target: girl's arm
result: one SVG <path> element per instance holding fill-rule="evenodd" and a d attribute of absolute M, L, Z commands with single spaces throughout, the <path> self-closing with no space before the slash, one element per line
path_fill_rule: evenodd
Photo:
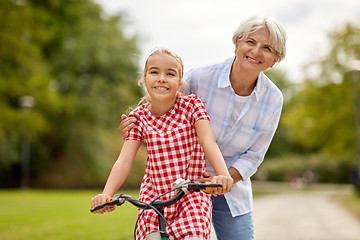
<path fill-rule="evenodd" d="M 223 189 L 218 189 L 217 193 L 222 194 L 230 191 L 233 183 L 233 180 L 228 170 L 220 150 L 217 144 L 211 128 L 210 121 L 202 119 L 195 122 L 195 127 L 200 144 L 202 147 L 208 160 L 214 169 L 217 176 L 212 181 L 215 183 L 219 183 L 223 184 Z"/>
<path fill-rule="evenodd" d="M 125 181 L 130 171 L 137 152 L 141 144 L 141 141 L 131 140 L 127 140 L 129 141 L 125 141 L 118 158 L 113 167 L 108 178 L 102 194 L 95 196 L 91 201 L 92 207 L 105 203 L 107 199 L 112 197 Z M 114 208 L 107 208 L 94 212 L 97 213 L 101 213 L 108 212 L 114 210 Z"/>

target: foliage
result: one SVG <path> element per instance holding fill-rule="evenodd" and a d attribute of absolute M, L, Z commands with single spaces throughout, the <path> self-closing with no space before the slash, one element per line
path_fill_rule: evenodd
<path fill-rule="evenodd" d="M 360 26 L 352 24 L 347 24 L 344 28 L 335 31 L 329 34 L 330 48 L 328 55 L 324 56 L 321 60 L 310 65 L 312 69 L 317 68 L 319 73 L 317 76 L 308 77 L 300 88 L 298 92 L 293 98 L 292 103 L 288 110 L 283 115 L 283 123 L 289 130 L 290 141 L 301 150 L 301 152 L 308 154 L 313 153 L 320 153 L 326 156 L 338 157 L 346 159 L 346 162 L 354 162 L 355 135 L 354 134 L 354 108 L 354 101 L 359 101 L 359 99 L 354 99 L 354 93 L 359 93 L 359 85 L 356 89 L 347 72 L 349 63 L 353 59 L 360 59 L 360 42 L 355 39 L 360 39 Z"/>
<path fill-rule="evenodd" d="M 297 179 L 301 179 L 304 181 L 327 183 L 349 183 L 349 173 L 352 167 L 352 161 L 348 158 L 339 156 L 337 157 L 328 157 L 321 154 L 311 154 L 307 156 L 301 155 L 285 155 L 277 157 L 273 157 L 270 159 L 266 159 L 261 165 L 253 178 L 257 180 L 280 181 L 293 181 Z M 311 178 L 311 181 L 308 179 Z"/>
<path fill-rule="evenodd" d="M 136 36 L 131 37 L 123 35 L 124 20 L 121 15 L 108 16 L 103 13 L 100 7 L 89 0 L 35 0 L 21 1 L 5 0 L 0 3 L 0 73 L 0 106 L 1 110 L 0 131 L 0 165 L 1 187 L 18 185 L 21 137 L 27 135 L 31 144 L 31 163 L 32 183 L 40 186 L 44 185 L 43 176 L 55 174 L 61 181 L 64 176 L 68 183 L 63 186 L 90 186 L 99 184 L 99 178 L 104 182 L 103 160 L 113 158 L 114 150 L 110 141 L 112 133 L 120 121 L 120 115 L 142 95 L 137 84 L 138 71 L 137 66 L 137 57 L 138 49 Z M 37 104 L 31 109 L 23 110 L 19 104 L 19 99 L 23 96 L 33 96 Z"/>

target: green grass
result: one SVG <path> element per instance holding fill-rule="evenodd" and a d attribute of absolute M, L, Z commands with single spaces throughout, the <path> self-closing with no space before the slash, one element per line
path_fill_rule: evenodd
<path fill-rule="evenodd" d="M 28 191 L 0 191 L 0 240 L 26 240 L 30 239 L 34 240 L 41 239 L 62 240 L 85 239 L 89 240 L 94 239 L 110 240 L 113 239 L 122 240 L 133 239 L 133 234 L 137 213 L 137 209 L 128 202 L 117 208 L 114 212 L 101 215 L 97 215 L 90 213 L 90 199 L 99 192 L 85 191 L 39 191 L 32 190 Z M 138 191 L 127 191 L 122 193 L 138 197 Z"/>
<path fill-rule="evenodd" d="M 360 193 L 359 193 L 354 190 L 352 193 L 347 195 L 338 197 L 338 201 L 355 216 L 359 219 L 360 219 Z"/>

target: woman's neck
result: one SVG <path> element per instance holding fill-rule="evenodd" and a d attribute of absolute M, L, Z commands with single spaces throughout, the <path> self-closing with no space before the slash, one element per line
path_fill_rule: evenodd
<path fill-rule="evenodd" d="M 251 94 L 254 89 L 255 88 L 258 76 L 259 73 L 253 73 L 242 71 L 233 64 L 231 70 L 229 78 L 230 78 L 231 85 L 235 93 L 240 96 L 247 96 Z"/>

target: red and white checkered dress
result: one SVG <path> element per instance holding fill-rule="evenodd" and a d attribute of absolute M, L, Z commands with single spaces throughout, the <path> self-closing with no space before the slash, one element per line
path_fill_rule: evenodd
<path fill-rule="evenodd" d="M 146 145 L 148 155 L 144 177 L 142 181 L 140 192 L 140 200 L 150 202 L 160 195 L 172 189 L 171 184 L 180 178 L 192 180 L 197 179 L 202 177 L 205 170 L 205 158 L 204 153 L 198 141 L 194 125 L 197 120 L 204 119 L 210 120 L 200 99 L 194 95 L 185 96 L 179 95 L 172 109 L 165 114 L 159 117 L 152 114 L 144 104 L 140 106 L 129 114 L 137 119 L 135 126 L 129 133 L 127 139 L 144 141 Z M 211 200 L 209 196 L 203 192 L 195 192 L 191 191 L 177 203 L 164 209 L 166 219 L 171 225 L 171 227 L 177 239 L 182 239 L 186 236 L 196 236 L 206 239 L 210 239 Z M 146 210 L 142 215 L 139 221 L 136 231 L 136 239 L 145 239 L 145 234 L 158 229 L 158 218 L 156 213 L 152 210 Z M 177 192 L 173 192 L 164 196 L 162 200 L 172 198 Z M 170 235 L 170 239 L 174 239 L 172 233 L 167 226 L 167 231 Z"/>

